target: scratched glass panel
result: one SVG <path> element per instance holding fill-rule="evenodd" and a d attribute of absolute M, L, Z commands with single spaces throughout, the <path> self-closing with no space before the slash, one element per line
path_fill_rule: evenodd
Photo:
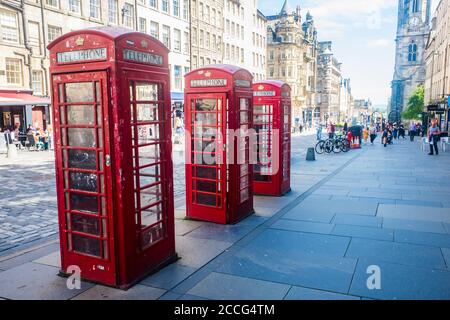
<path fill-rule="evenodd" d="M 93 235 L 100 235 L 100 224 L 99 219 L 94 217 L 77 214 L 72 214 L 72 230 L 75 231 Z"/>
<path fill-rule="evenodd" d="M 78 235 L 72 235 L 72 244 L 73 250 L 77 252 L 100 257 L 100 240 L 98 240 Z"/>
<path fill-rule="evenodd" d="M 158 99 L 158 86 L 159 85 L 155 84 L 140 82 L 136 82 L 136 101 L 157 101 Z"/>
<path fill-rule="evenodd" d="M 137 121 L 139 122 L 158 121 L 158 105 L 152 104 L 137 104 L 136 107 L 137 117 Z"/>
<path fill-rule="evenodd" d="M 70 105 L 68 106 L 67 107 L 67 120 L 69 125 L 76 125 L 80 124 L 85 125 L 94 125 L 95 123 L 95 119 L 94 110 L 92 106 L 80 105 Z"/>
<path fill-rule="evenodd" d="M 64 101 L 68 103 L 81 102 L 94 102 L 94 97 L 93 82 L 80 82 L 76 83 L 65 83 L 66 95 L 66 101 Z"/>
<path fill-rule="evenodd" d="M 73 189 L 92 192 L 98 192 L 98 178 L 96 174 L 85 173 L 77 172 L 71 172 L 70 175 L 70 188 Z"/>
<path fill-rule="evenodd" d="M 69 149 L 68 151 L 69 165 L 70 168 L 74 168 L 90 170 L 96 170 L 96 152 L 94 151 L 78 150 Z"/>
<path fill-rule="evenodd" d="M 71 193 L 70 198 L 70 202 L 71 210 L 82 211 L 93 213 L 97 213 L 98 211 L 98 200 L 96 196 L 91 196 L 83 194 Z"/>
<path fill-rule="evenodd" d="M 96 148 L 95 129 L 79 128 L 68 128 L 68 138 L 69 146 L 76 146 L 81 147 Z"/>

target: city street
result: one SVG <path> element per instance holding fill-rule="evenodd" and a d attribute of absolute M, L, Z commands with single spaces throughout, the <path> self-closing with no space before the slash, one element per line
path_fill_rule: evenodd
<path fill-rule="evenodd" d="M 251 299 L 450 299 L 450 179 L 450 152 L 443 152 L 437 157 L 431 157 L 421 150 L 418 142 L 398 141 L 384 149 L 378 138 L 375 144 L 344 154 L 319 155 L 314 163 L 305 161 L 306 148 L 315 145 L 314 135 L 293 136 L 292 192 L 281 198 L 255 197 L 255 214 L 235 225 L 227 226 L 185 220 L 183 147 L 179 145 L 174 146 L 175 175 L 176 234 L 178 261 L 146 279 L 127 291 L 82 282 L 81 289 L 68 290 L 65 278 L 58 277 L 59 257 L 53 158 L 51 153 L 20 153 L 18 158 L 12 161 L 1 155 L 0 164 L 0 298 L 9 299 Z M 373 270 L 378 270 L 380 275 L 379 288 L 367 286 Z"/>

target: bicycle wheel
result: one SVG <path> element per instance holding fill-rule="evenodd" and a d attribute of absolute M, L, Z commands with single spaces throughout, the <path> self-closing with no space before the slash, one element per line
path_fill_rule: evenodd
<path fill-rule="evenodd" d="M 323 154 L 325 151 L 324 147 L 325 141 L 322 140 L 318 142 L 315 147 L 315 152 L 318 154 Z"/>
<path fill-rule="evenodd" d="M 332 140 L 327 140 L 324 145 L 324 148 L 325 152 L 329 154 L 333 152 L 334 146 L 334 144 Z"/>
<path fill-rule="evenodd" d="M 346 153 L 351 149 L 349 141 L 347 139 L 343 139 L 342 142 L 342 150 L 345 154 Z"/>
<path fill-rule="evenodd" d="M 342 142 L 340 140 L 336 140 L 334 143 L 334 147 L 333 149 L 334 153 L 341 153 L 342 151 Z"/>

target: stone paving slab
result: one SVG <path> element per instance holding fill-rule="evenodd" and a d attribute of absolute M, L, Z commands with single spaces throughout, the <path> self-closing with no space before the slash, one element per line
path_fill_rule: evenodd
<path fill-rule="evenodd" d="M 360 298 L 355 296 L 346 295 L 338 293 L 331 292 L 312 289 L 300 287 L 293 286 L 289 291 L 285 299 L 286 300 L 344 300 L 360 300 Z"/>
<path fill-rule="evenodd" d="M 59 250 L 50 254 L 33 261 L 33 262 L 50 266 L 61 268 L 61 257 L 60 252 Z"/>
<path fill-rule="evenodd" d="M 103 286 L 99 285 L 96 285 L 82 293 L 73 298 L 73 300 L 155 300 L 162 296 L 166 291 L 158 288 L 154 288 L 138 284 L 131 288 L 126 291 L 118 289 Z"/>
<path fill-rule="evenodd" d="M 90 288 L 94 285 L 86 282 L 81 282 L 81 289 L 68 290 L 66 283 L 67 279 L 58 276 L 59 269 L 54 267 L 44 265 L 35 263 L 26 263 L 19 266 L 0 273 L 0 297 L 9 299 L 40 300 L 66 300 L 72 298 Z"/>
<path fill-rule="evenodd" d="M 449 268 L 450 270 L 450 248 L 441 248 L 442 253 L 446 263 L 447 268 Z"/>
<path fill-rule="evenodd" d="M 348 225 L 350 225 L 368 227 L 381 227 L 382 225 L 383 219 L 378 217 L 366 216 L 357 215 L 343 214 L 336 214 L 332 222 L 335 224 Z"/>
<path fill-rule="evenodd" d="M 209 224 L 209 223 L 203 225 L 200 227 L 187 234 L 186 239 L 195 238 L 215 240 L 218 241 L 234 243 L 243 237 L 256 227 L 255 226 L 249 225 L 243 225 L 239 224 L 235 225 L 223 225 Z"/>
<path fill-rule="evenodd" d="M 446 234 L 445 228 L 443 224 L 439 222 L 421 221 L 413 220 L 401 219 L 383 218 L 383 228 L 409 230 L 426 232 L 437 233 L 441 233 Z"/>
<path fill-rule="evenodd" d="M 331 234 L 335 235 L 360 238 L 373 239 L 380 240 L 393 241 L 394 235 L 394 230 L 392 229 L 368 227 L 348 225 L 335 225 L 331 233 Z"/>
<path fill-rule="evenodd" d="M 450 223 L 450 209 L 446 208 L 424 207 L 420 206 L 402 205 L 398 205 L 380 204 L 376 215 L 380 217 L 390 218 L 405 219 L 425 221 L 429 221 Z"/>
<path fill-rule="evenodd" d="M 233 243 L 207 239 L 203 239 L 191 237 L 184 237 L 176 236 L 176 249 L 179 256 L 181 258 L 177 263 L 190 267 L 197 268 L 201 267 L 210 261 L 230 247 Z"/>
<path fill-rule="evenodd" d="M 290 231 L 294 231 L 310 233 L 330 234 L 334 226 L 333 224 L 302 221 L 280 219 L 271 226 L 272 229 L 277 229 Z"/>
<path fill-rule="evenodd" d="M 398 242 L 417 244 L 439 247 L 443 247 L 450 248 L 450 234 L 442 234 L 425 232 L 406 230 L 396 230 L 395 235 L 395 241 Z"/>
<path fill-rule="evenodd" d="M 216 300 L 280 300 L 284 298 L 289 290 L 291 286 L 281 284 L 229 275 L 217 273 L 211 273 L 209 276 L 200 282 L 193 288 L 188 293 L 196 296 L 205 297 Z"/>
<path fill-rule="evenodd" d="M 53 243 L 25 253 L 17 253 L 17 255 L 12 256 L 8 260 L 7 256 L 1 258 L 6 260 L 0 261 L 0 269 L 7 270 L 24 264 L 40 258 L 59 249 L 60 247 L 58 243 Z"/>
<path fill-rule="evenodd" d="M 423 300 L 450 299 L 450 271 L 434 270 L 430 268 L 421 268 L 383 262 L 379 259 L 371 259 L 366 261 L 359 260 L 353 281 L 349 293 L 353 295 L 376 299 L 399 300 Z M 368 290 L 367 283 L 368 276 L 367 272 L 368 266 L 379 265 L 381 272 L 381 290 Z"/>
<path fill-rule="evenodd" d="M 198 269 L 189 267 L 176 263 L 167 267 L 155 274 L 148 277 L 140 282 L 140 284 L 164 289 L 169 290 L 173 288 L 192 274 Z"/>
<path fill-rule="evenodd" d="M 362 239 L 354 238 L 351 242 L 345 256 L 351 258 L 355 258 L 375 259 L 386 262 L 402 264 L 412 266 L 437 268 L 440 269 L 445 269 L 446 266 L 440 250 L 439 248 L 431 248 L 427 246 L 391 242 L 385 241 Z"/>

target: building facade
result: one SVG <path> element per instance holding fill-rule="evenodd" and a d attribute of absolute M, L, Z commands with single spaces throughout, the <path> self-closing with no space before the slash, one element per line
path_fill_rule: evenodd
<path fill-rule="evenodd" d="M 223 57 L 224 63 L 238 65 L 248 70 L 253 74 L 255 82 L 264 80 L 266 76 L 266 39 L 267 19 L 257 8 L 258 0 L 224 0 L 223 19 L 224 32 L 223 37 Z"/>
<path fill-rule="evenodd" d="M 371 122 L 371 118 L 373 114 L 374 111 L 372 103 L 370 99 L 355 99 L 354 102 L 354 106 L 351 113 L 351 120 L 352 124 L 358 124 L 367 125 Z"/>
<path fill-rule="evenodd" d="M 389 120 L 394 121 L 398 121 L 403 110 L 406 109 L 409 98 L 414 90 L 420 85 L 424 84 L 426 75 L 425 58 L 425 51 L 429 33 L 430 12 L 431 0 L 399 0 L 398 11 L 398 21 L 396 43 L 396 50 L 395 69 L 393 79 L 391 86 L 392 90 L 391 101 L 389 108 Z"/>
<path fill-rule="evenodd" d="M 293 11 L 286 0 L 283 5 L 282 9 L 278 15 L 268 17 L 267 40 L 267 54 L 268 58 L 267 67 L 267 78 L 286 81 L 291 87 L 292 93 L 292 123 L 312 124 L 315 119 L 319 118 L 320 112 L 316 106 L 317 61 L 317 34 L 312 16 L 308 13 L 305 22 L 302 24 L 301 11 L 299 6 Z"/>
<path fill-rule="evenodd" d="M 351 86 L 351 82 L 349 78 L 342 78 L 340 88 L 340 122 L 345 122 L 349 123 L 352 119 L 354 106 L 354 100 L 352 94 Z"/>
<path fill-rule="evenodd" d="M 450 91 L 450 83 L 449 79 L 450 71 L 450 0 L 441 0 L 438 5 L 436 11 L 433 16 L 431 29 L 426 51 L 426 68 L 425 95 L 424 101 L 428 111 L 431 111 L 440 121 L 441 130 L 448 132 L 450 128 L 449 123 L 450 115 L 448 110 Z"/>
<path fill-rule="evenodd" d="M 65 33 L 85 28 L 105 26 L 119 26 L 147 33 L 157 38 L 165 44 L 170 50 L 169 58 L 171 63 L 171 87 L 173 103 L 181 103 L 183 99 L 184 84 L 183 77 L 190 69 L 190 59 L 189 0 L 54 0 L 24 0 L 18 1 L 11 0 L 0 2 L 0 31 L 2 35 L 0 42 L 0 70 L 10 70 L 7 75 L 0 74 L 0 87 L 17 90 L 31 92 L 35 95 L 49 97 L 50 91 L 48 44 L 58 37 Z M 51 118 L 47 111 L 44 116 L 49 122 Z"/>
<path fill-rule="evenodd" d="M 223 63 L 223 35 L 224 31 L 223 24 L 223 0 L 191 0 L 191 21 L 190 28 L 192 37 L 191 40 L 191 68 L 196 69 L 203 66 L 213 64 L 219 64 Z"/>
<path fill-rule="evenodd" d="M 320 119 L 323 121 L 336 123 L 340 121 L 341 117 L 340 101 L 341 83 L 341 64 L 334 55 L 332 51 L 332 41 L 327 41 L 325 42 L 319 42 L 318 64 L 317 65 L 318 70 L 317 73 L 317 106 L 320 111 Z"/>

